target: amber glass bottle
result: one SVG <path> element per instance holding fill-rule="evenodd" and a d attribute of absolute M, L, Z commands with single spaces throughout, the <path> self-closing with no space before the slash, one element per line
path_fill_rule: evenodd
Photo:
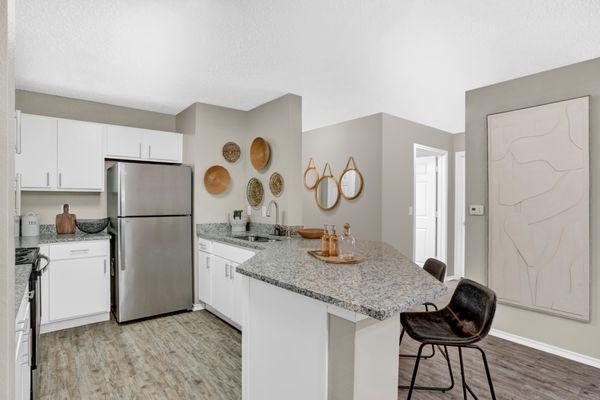
<path fill-rule="evenodd" d="M 332 257 L 337 257 L 338 255 L 338 235 L 337 237 L 335 226 L 333 226 L 329 241 L 329 256 Z"/>
<path fill-rule="evenodd" d="M 324 233 L 322 237 L 322 243 L 321 254 L 326 257 L 329 256 L 330 239 L 329 230 L 329 225 L 324 225 Z"/>

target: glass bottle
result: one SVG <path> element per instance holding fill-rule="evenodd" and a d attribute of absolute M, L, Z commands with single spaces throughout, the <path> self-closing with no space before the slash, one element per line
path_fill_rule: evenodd
<path fill-rule="evenodd" d="M 329 225 L 324 225 L 324 233 L 322 237 L 322 243 L 321 254 L 326 257 L 329 256 L 330 235 L 329 234 Z"/>
<path fill-rule="evenodd" d="M 332 232 L 330 236 L 329 243 L 329 256 L 332 257 L 337 257 L 338 255 L 338 237 L 336 233 L 335 225 L 333 225 L 332 228 Z"/>
<path fill-rule="evenodd" d="M 344 232 L 340 238 L 340 255 L 342 259 L 351 259 L 354 257 L 355 253 L 356 242 L 355 238 L 351 234 L 351 227 L 349 223 L 344 224 Z"/>

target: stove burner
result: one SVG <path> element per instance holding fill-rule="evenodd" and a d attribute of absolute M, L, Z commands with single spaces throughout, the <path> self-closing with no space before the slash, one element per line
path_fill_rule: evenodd
<path fill-rule="evenodd" d="M 24 264 L 35 264 L 39 252 L 39 248 L 17 248 L 15 251 L 15 265 Z"/>

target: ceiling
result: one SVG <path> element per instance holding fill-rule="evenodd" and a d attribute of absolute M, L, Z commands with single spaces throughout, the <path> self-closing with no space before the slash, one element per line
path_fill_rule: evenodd
<path fill-rule="evenodd" d="M 474 88 L 600 56 L 600 0 L 453 0 L 167 0 L 57 0 L 53 1 L 19 0 L 17 4 L 17 54 L 16 75 L 18 88 L 174 114 L 196 101 L 247 110 L 289 92 L 303 96 L 303 129 L 307 130 L 378 112 L 385 112 L 455 133 L 464 131 L 464 91 Z"/>

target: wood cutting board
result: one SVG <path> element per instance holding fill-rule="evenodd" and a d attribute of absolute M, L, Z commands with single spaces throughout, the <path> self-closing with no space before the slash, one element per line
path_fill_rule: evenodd
<path fill-rule="evenodd" d="M 76 219 L 76 214 L 69 214 L 69 205 L 64 203 L 63 208 L 63 213 L 56 215 L 56 220 L 55 222 L 57 234 L 74 234 L 76 230 L 76 225 L 75 223 Z"/>

